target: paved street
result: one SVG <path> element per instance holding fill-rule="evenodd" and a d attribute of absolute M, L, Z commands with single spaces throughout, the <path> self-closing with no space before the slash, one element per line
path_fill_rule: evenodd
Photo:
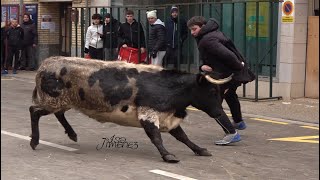
<path fill-rule="evenodd" d="M 294 118 L 278 117 L 273 116 L 268 117 L 264 110 L 263 116 L 259 117 L 259 109 L 245 115 L 248 128 L 240 132 L 242 141 L 231 146 L 217 146 L 212 143 L 223 136 L 223 131 L 215 121 L 202 112 L 191 107 L 188 111 L 188 116 L 182 124 L 182 126 L 190 139 L 200 146 L 208 149 L 214 155 L 210 157 L 203 157 L 195 156 L 191 150 L 168 134 L 162 134 L 164 144 L 168 151 L 176 155 L 181 161 L 177 164 L 169 164 L 163 162 L 158 151 L 145 134 L 143 129 L 118 126 L 111 123 L 101 124 L 73 110 L 67 112 L 66 117 L 78 136 L 78 142 L 71 141 L 65 133 L 63 127 L 52 114 L 40 119 L 40 137 L 42 141 L 35 150 L 30 149 L 28 137 L 31 132 L 30 119 L 28 109 L 31 104 L 31 97 L 34 86 L 33 79 L 19 76 L 1 76 L 1 178 L 13 180 L 18 179 L 35 180 L 62 179 L 66 180 L 77 179 L 98 179 L 119 180 L 133 179 L 137 180 L 144 179 L 175 179 L 171 176 L 182 179 L 196 179 L 200 180 L 227 179 L 294 179 L 299 180 L 303 179 L 314 180 L 319 179 L 319 118 L 307 122 L 298 116 Z M 126 148 L 106 147 L 100 148 L 103 142 L 103 138 L 109 138 L 114 137 L 125 137 L 127 142 L 136 142 L 138 148 Z M 315 114 L 310 116 L 318 118 L 319 108 L 308 111 Z"/>

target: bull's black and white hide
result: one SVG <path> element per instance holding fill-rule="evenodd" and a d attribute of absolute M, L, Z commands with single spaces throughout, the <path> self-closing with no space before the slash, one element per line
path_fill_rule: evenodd
<path fill-rule="evenodd" d="M 29 108 L 31 116 L 32 132 L 32 138 L 30 144 L 34 150 L 39 143 L 39 117 L 53 113 L 64 128 L 70 139 L 77 142 L 77 135 L 65 118 L 64 113 L 70 109 L 73 108 L 94 119 L 102 123 L 111 122 L 125 126 L 140 127 L 144 128 L 145 132 L 159 151 L 164 161 L 169 162 L 176 162 L 180 161 L 174 155 L 169 153 L 163 146 L 160 132 L 168 132 L 178 140 L 184 143 L 196 154 L 202 156 L 212 156 L 207 150 L 196 145 L 190 141 L 180 126 L 181 122 L 187 114 L 186 108 L 191 105 L 205 112 L 210 116 L 214 118 L 219 116 L 222 109 L 218 95 L 218 87 L 215 83 L 224 83 L 230 80 L 230 78 L 219 80 L 212 79 L 209 75 L 193 74 L 167 70 L 157 66 L 149 65 L 139 65 L 122 62 L 108 62 L 72 57 L 51 57 L 43 61 L 39 68 L 36 77 L 36 86 L 33 92 L 33 99 L 34 105 Z"/>

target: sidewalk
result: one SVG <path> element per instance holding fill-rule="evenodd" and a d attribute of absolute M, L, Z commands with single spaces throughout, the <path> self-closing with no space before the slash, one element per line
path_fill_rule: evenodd
<path fill-rule="evenodd" d="M 254 102 L 243 100 L 241 102 L 242 112 L 245 114 L 251 114 L 270 117 L 274 118 L 278 118 L 303 122 L 311 123 L 319 125 L 319 99 L 300 98 L 298 99 L 293 99 L 289 101 L 287 100 L 273 100 Z M 34 82 L 34 77 L 36 72 L 24 71 L 18 71 L 17 75 L 10 74 L 0 77 L 15 77 L 21 80 L 26 79 L 24 80 Z M 224 101 L 223 106 L 224 108 L 229 111 L 229 108 Z"/>

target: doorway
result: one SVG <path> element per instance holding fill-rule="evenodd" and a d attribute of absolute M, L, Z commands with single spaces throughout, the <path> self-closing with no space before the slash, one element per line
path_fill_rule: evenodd
<path fill-rule="evenodd" d="M 61 3 L 60 8 L 60 31 L 60 55 L 65 56 L 71 56 L 71 30 L 72 32 L 71 25 L 71 11 L 72 3 Z"/>

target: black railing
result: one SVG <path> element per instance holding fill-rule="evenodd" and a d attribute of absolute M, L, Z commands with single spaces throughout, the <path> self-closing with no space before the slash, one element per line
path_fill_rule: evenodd
<path fill-rule="evenodd" d="M 196 15 L 201 15 L 207 18 L 215 17 L 220 23 L 220 29 L 232 39 L 234 40 L 239 49 L 246 58 L 250 67 L 255 73 L 257 77 L 255 81 L 255 93 L 253 98 L 246 95 L 246 85 L 243 85 L 243 90 L 242 99 L 257 101 L 271 99 L 282 99 L 278 96 L 274 97 L 272 92 L 273 88 L 273 78 L 275 77 L 276 61 L 277 34 L 278 14 L 279 1 L 224 1 L 222 2 L 183 3 L 175 4 L 179 9 L 179 16 L 184 17 L 186 20 Z M 77 12 L 76 20 L 73 21 L 75 29 L 73 39 L 70 37 L 70 49 L 75 49 L 73 55 L 78 56 L 78 50 L 80 50 L 80 56 L 84 58 L 84 38 L 87 27 L 84 27 L 86 12 L 89 17 L 89 26 L 91 23 L 91 12 L 96 13 L 100 13 L 104 17 L 106 13 L 110 13 L 114 17 L 120 21 L 125 22 L 125 10 L 129 9 L 135 12 L 136 20 L 142 24 L 146 36 L 145 41 L 148 50 L 148 38 L 149 26 L 146 17 L 146 10 L 158 9 L 158 18 L 165 22 L 170 15 L 170 9 L 173 4 L 162 4 L 158 6 L 121 6 L 99 7 L 89 7 L 89 11 L 85 11 L 84 7 L 72 7 L 73 11 Z M 183 46 L 178 45 L 178 56 L 177 54 L 178 69 L 183 71 L 194 72 L 198 72 L 199 58 L 195 42 L 188 32 L 188 36 Z M 266 76 L 269 78 L 269 97 L 259 97 L 259 77 Z M 138 31 L 139 59 L 141 63 L 141 54 L 140 49 L 141 45 L 140 38 L 140 31 Z M 180 20 L 178 17 L 178 36 L 180 36 Z M 169 63 L 163 65 L 169 69 L 174 64 Z M 80 37 L 78 33 L 78 26 L 80 26 L 81 32 Z M 112 43 L 112 33 L 110 33 L 110 46 Z M 78 37 L 81 40 L 80 47 L 78 47 Z M 180 57 L 180 52 L 184 55 Z M 268 71 L 262 71 L 268 68 Z"/>

